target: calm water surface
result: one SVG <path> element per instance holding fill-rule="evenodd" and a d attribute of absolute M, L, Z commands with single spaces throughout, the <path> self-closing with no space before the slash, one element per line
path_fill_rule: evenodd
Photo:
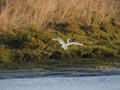
<path fill-rule="evenodd" d="M 32 78 L 16 79 L 10 79 L 0 80 L 0 90 L 120 90 L 120 75 L 115 75 L 113 76 L 105 76 L 89 77 L 50 77 Z"/>

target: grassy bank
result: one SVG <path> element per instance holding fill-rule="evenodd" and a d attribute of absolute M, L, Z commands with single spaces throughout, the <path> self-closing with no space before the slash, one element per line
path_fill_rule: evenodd
<path fill-rule="evenodd" d="M 92 61 L 99 66 L 96 62 L 98 58 L 107 58 L 109 59 L 99 60 L 99 64 L 102 63 L 107 62 L 107 66 L 109 66 L 109 62 L 106 61 L 109 60 L 112 62 L 117 61 L 112 58 L 120 58 L 120 14 L 119 10 L 120 2 L 117 0 L 103 0 L 105 1 L 97 0 L 86 0 L 88 1 L 80 0 L 48 0 L 50 1 L 42 0 L 20 0 L 22 1 L 16 0 L 1 0 L 0 3 L 0 67 L 8 69 L 18 69 L 23 67 L 26 68 L 27 66 L 31 68 L 40 67 L 51 68 L 55 61 L 57 63 L 55 67 L 62 67 L 61 62 L 65 67 L 64 62 L 68 67 L 71 61 L 71 66 L 76 66 L 78 62 L 78 66 L 85 66 L 84 62 L 82 62 L 82 58 L 95 58 L 97 59 Z M 66 41 L 68 37 L 72 41 L 76 41 L 85 44 L 82 46 L 70 46 L 66 52 L 61 48 L 59 43 L 52 40 L 53 38 L 57 38 L 59 37 Z M 86 63 L 91 64 L 91 61 Z M 69 60 L 66 63 L 66 59 Z M 111 66 L 115 66 L 112 63 Z M 74 62 L 70 60 L 75 60 Z M 45 63 L 44 65 L 40 63 Z M 120 65 L 115 64 L 116 66 Z M 83 65 L 80 64 L 83 63 Z M 53 59 L 53 64 L 52 62 Z"/>
<path fill-rule="evenodd" d="M 117 58 L 95 58 L 91 59 L 93 58 L 89 59 L 91 58 L 87 59 L 66 59 L 62 60 L 62 59 L 57 60 L 59 59 L 55 60 L 44 60 L 40 62 L 29 62 L 25 63 L 25 62 L 10 63 L 4 64 L 6 63 L 0 63 L 0 71 L 7 70 L 27 70 L 40 69 L 47 70 L 56 69 L 65 68 L 63 69 L 68 68 L 86 68 L 91 69 L 89 68 L 94 69 L 102 69 L 111 68 L 113 67 L 120 68 L 120 60 Z"/>
<path fill-rule="evenodd" d="M 54 67 L 59 67 L 61 64 L 59 65 L 59 61 L 63 60 L 63 67 L 65 62 L 66 63 L 65 59 L 71 60 L 78 60 L 77 62 L 82 62 L 81 59 L 84 58 L 96 58 L 97 61 L 97 58 L 120 58 L 120 46 L 119 48 L 120 42 L 120 34 L 119 29 L 120 31 L 120 26 L 112 23 L 103 23 L 103 26 L 101 27 L 96 26 L 92 25 L 90 26 L 86 26 L 79 24 L 72 25 L 60 24 L 54 25 L 54 27 L 47 28 L 46 30 L 42 31 L 35 28 L 23 28 L 10 30 L 9 32 L 2 32 L 0 35 L 0 63 L 10 68 L 19 68 L 23 63 L 23 68 L 25 64 L 25 69 L 28 62 L 33 67 L 35 67 L 37 65 L 39 67 L 43 67 L 43 68 L 48 66 L 49 68 L 52 67 L 53 67 L 51 62 L 49 66 L 49 64 L 47 65 L 49 62 L 49 60 L 57 60 L 54 62 L 58 62 L 58 64 Z M 59 43 L 52 40 L 52 38 L 58 38 L 56 37 L 64 38 L 62 39 L 67 40 L 68 36 L 71 40 L 71 41 L 75 41 L 85 44 L 82 46 L 70 46 L 67 51 L 65 51 L 61 48 Z M 43 62 L 47 63 L 45 64 L 46 65 L 38 64 Z M 105 62 L 105 60 L 100 60 L 102 61 L 98 61 L 101 63 Z M 32 63 L 38 63 L 34 66 Z M 113 61 L 114 63 L 114 59 L 112 59 L 111 62 Z M 94 63 L 95 62 L 96 63 L 95 59 L 93 62 Z M 74 65 L 74 61 L 73 64 L 74 67 L 76 64 Z M 81 66 L 81 64 L 79 63 L 78 64 Z M 109 63 L 107 63 L 108 65 L 109 67 Z M 66 64 L 66 66 L 68 65 L 70 64 Z M 105 59 L 108 60 L 110 59 Z M 13 67 L 10 66 L 12 65 Z"/>

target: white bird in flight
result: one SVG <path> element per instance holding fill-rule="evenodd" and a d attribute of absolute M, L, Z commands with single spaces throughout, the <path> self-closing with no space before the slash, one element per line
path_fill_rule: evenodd
<path fill-rule="evenodd" d="M 67 42 L 66 44 L 61 38 L 55 38 L 57 39 L 52 39 L 53 41 L 57 41 L 62 45 L 61 48 L 64 48 L 62 49 L 67 50 L 67 47 L 70 45 L 78 45 L 82 46 L 83 44 L 76 42 L 70 42 L 72 43 L 69 42 L 70 40 L 68 37 Z"/>

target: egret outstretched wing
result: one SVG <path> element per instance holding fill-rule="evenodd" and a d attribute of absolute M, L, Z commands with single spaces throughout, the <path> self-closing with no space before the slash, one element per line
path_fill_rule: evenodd
<path fill-rule="evenodd" d="M 68 45 L 78 45 L 82 46 L 83 44 L 82 43 L 72 42 L 67 44 Z"/>
<path fill-rule="evenodd" d="M 56 38 L 58 39 L 53 39 L 51 40 L 57 41 L 61 44 L 64 45 L 66 43 L 60 38 Z"/>

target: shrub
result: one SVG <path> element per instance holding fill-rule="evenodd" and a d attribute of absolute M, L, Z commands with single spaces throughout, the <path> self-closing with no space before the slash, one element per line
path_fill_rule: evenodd
<path fill-rule="evenodd" d="M 116 50 L 114 50 L 105 46 L 97 46 L 99 47 L 94 47 L 93 50 L 94 57 L 116 57 L 117 55 L 117 54 Z"/>
<path fill-rule="evenodd" d="M 85 58 L 89 58 L 93 57 L 92 50 L 93 52 L 93 48 L 89 46 L 90 47 L 83 46 L 85 47 L 81 47 L 77 53 L 82 57 Z"/>
<path fill-rule="evenodd" d="M 5 49 L 0 49 L 0 62 L 5 63 L 11 63 L 11 55 L 9 50 Z"/>
<path fill-rule="evenodd" d="M 12 41 L 15 49 L 16 48 L 22 48 L 24 44 L 25 43 L 30 41 L 32 37 L 30 31 L 28 30 L 23 30 L 15 32 L 15 36 L 13 40 Z"/>
<path fill-rule="evenodd" d="M 100 57 L 117 57 L 118 55 L 118 51 L 108 47 L 104 46 L 90 46 L 88 47 L 82 47 L 77 51 L 78 55 L 79 55 L 84 58 L 90 58 L 97 57 L 95 58 Z"/>
<path fill-rule="evenodd" d="M 64 57 L 64 52 L 60 50 L 55 50 L 54 52 L 53 50 L 52 56 L 51 54 L 50 58 L 55 59 L 59 59 L 64 58 L 63 55 Z"/>

